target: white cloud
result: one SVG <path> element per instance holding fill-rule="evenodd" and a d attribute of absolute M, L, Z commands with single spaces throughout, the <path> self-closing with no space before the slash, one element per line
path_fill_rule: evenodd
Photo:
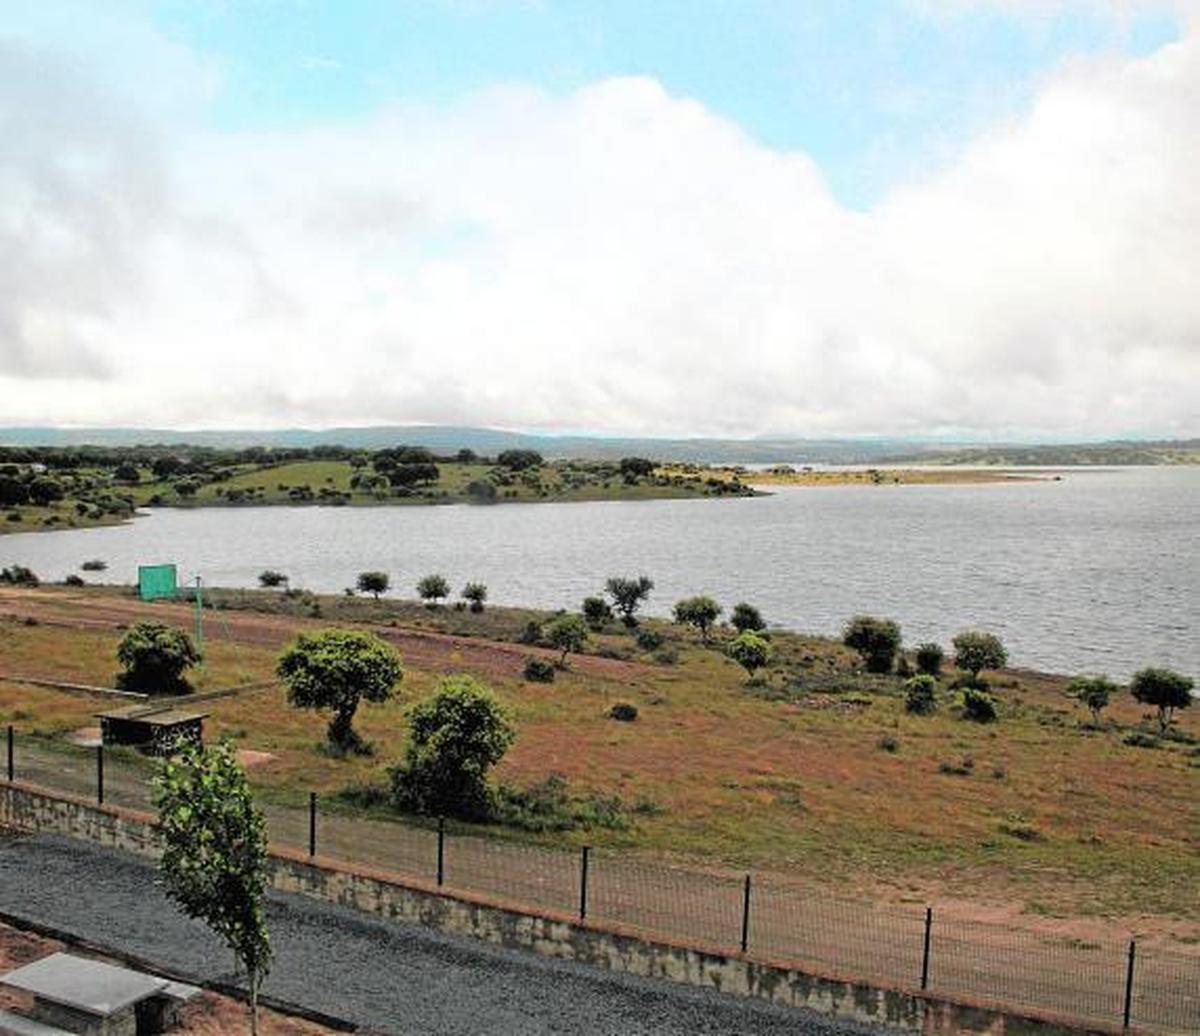
<path fill-rule="evenodd" d="M 530 89 L 499 88 L 448 108 L 394 107 L 364 121 L 270 134 L 197 134 L 62 95 L 71 83 L 52 62 L 26 78 L 18 103 L 35 125 L 45 111 L 57 116 L 53 131 L 0 140 L 0 274 L 18 285 L 0 305 L 0 382 L 8 422 L 254 425 L 436 421 L 674 433 L 1024 432 L 1079 436 L 1136 430 L 1194 435 L 1200 420 L 1200 202 L 1193 171 L 1200 166 L 1200 53 L 1193 37 L 1137 61 L 1111 57 L 1068 65 L 1044 88 L 1029 116 L 995 128 L 935 177 L 897 191 L 866 215 L 840 207 L 807 156 L 770 151 L 697 103 L 667 95 L 653 79 L 611 79 L 558 99 Z M 35 57 L 0 50 L 4 83 Z M 55 170 L 71 189 L 47 193 L 44 170 Z"/>

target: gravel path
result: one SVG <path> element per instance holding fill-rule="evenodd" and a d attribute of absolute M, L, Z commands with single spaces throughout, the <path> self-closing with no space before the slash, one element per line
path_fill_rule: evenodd
<path fill-rule="evenodd" d="M 582 1033 L 620 1036 L 738 1034 L 806 1036 L 888 1036 L 893 1030 L 833 1020 L 805 1011 L 787 1009 L 681 986 L 623 976 L 389 921 L 293 895 L 271 894 L 269 923 L 277 959 L 264 991 L 277 998 L 356 1023 L 371 1032 L 406 1034 L 519 1034 Z M 231 955 L 201 924 L 183 917 L 155 888 L 153 867 L 134 857 L 59 836 L 0 836 L 0 911 L 65 931 L 115 951 L 133 954 L 202 980 L 230 979 Z"/>

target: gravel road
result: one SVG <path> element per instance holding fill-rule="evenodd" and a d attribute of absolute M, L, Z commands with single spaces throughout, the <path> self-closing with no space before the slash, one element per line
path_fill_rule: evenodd
<path fill-rule="evenodd" d="M 381 919 L 295 895 L 271 894 L 268 920 L 277 959 L 264 991 L 279 999 L 356 1023 L 368 1032 L 399 1034 L 612 1034 L 616 1036 L 738 1034 L 805 1036 L 892 1036 L 893 1030 L 833 1020 L 810 1012 L 776 1007 L 701 990 L 610 973 Z M 230 980 L 231 954 L 199 923 L 185 918 L 158 892 L 153 867 L 138 858 L 59 836 L 0 836 L 0 911 L 56 928 L 117 952 L 130 953 L 201 980 Z"/>

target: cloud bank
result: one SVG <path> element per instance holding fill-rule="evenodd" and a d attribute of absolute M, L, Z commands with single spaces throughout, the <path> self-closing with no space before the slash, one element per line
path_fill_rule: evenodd
<path fill-rule="evenodd" d="M 736 434 L 1197 435 L 1200 422 L 1200 45 L 1195 31 L 1146 57 L 1081 59 L 1052 75 L 1025 116 L 992 128 L 934 176 L 897 188 L 866 214 L 840 206 L 807 155 L 769 150 L 703 106 L 646 78 L 606 79 L 561 97 L 524 87 L 497 88 L 436 109 L 395 104 L 364 120 L 270 133 L 220 133 L 112 85 L 102 69 L 9 42 L 0 44 L 0 380 L 6 423 L 144 424 L 186 426 L 441 422 L 671 434 Z M 189 56 L 177 73 L 210 74 Z"/>

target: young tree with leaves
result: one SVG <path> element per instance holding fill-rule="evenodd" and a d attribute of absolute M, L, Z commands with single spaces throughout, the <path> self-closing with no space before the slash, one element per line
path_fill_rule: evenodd
<path fill-rule="evenodd" d="M 673 611 L 675 621 L 680 624 L 693 626 L 701 632 L 702 641 L 707 644 L 711 628 L 722 612 L 721 606 L 709 596 L 695 596 L 682 599 L 675 604 Z"/>
<path fill-rule="evenodd" d="M 157 622 L 138 622 L 128 629 L 118 644 L 116 655 L 123 671 L 117 675 L 117 685 L 124 690 L 153 694 L 176 694 L 189 692 L 190 687 L 183 675 L 186 670 L 200 662 L 201 658 L 190 637 L 182 630 Z"/>
<path fill-rule="evenodd" d="M 392 647 L 373 634 L 336 629 L 301 635 L 281 654 L 276 667 L 277 675 L 287 684 L 289 702 L 298 707 L 333 710 L 328 727 L 328 742 L 339 753 L 363 753 L 369 750 L 351 724 L 361 698 L 379 704 L 390 698 L 394 687 L 404 676 L 401 660 Z"/>
<path fill-rule="evenodd" d="M 372 594 L 377 601 L 382 593 L 386 593 L 390 586 L 390 579 L 386 573 L 379 571 L 367 571 L 358 574 L 356 586 L 360 592 Z"/>
<path fill-rule="evenodd" d="M 889 673 L 901 643 L 900 627 L 895 621 L 867 615 L 857 615 L 848 620 L 843 630 L 842 642 L 846 646 L 858 652 L 864 661 L 868 672 L 875 673 Z"/>
<path fill-rule="evenodd" d="M 550 621 L 543 629 L 543 636 L 547 641 L 561 652 L 559 667 L 565 669 L 567 656 L 571 652 L 580 652 L 588 640 L 588 629 L 582 618 L 573 614 L 563 614 Z"/>
<path fill-rule="evenodd" d="M 478 582 L 468 582 L 463 589 L 461 595 L 463 599 L 469 602 L 470 610 L 474 613 L 483 612 L 488 595 L 488 590 L 485 584 Z"/>
<path fill-rule="evenodd" d="M 749 678 L 753 679 L 757 670 L 764 667 L 769 663 L 771 656 L 770 644 L 761 634 L 748 630 L 741 633 L 728 644 L 726 651 L 729 657 L 743 667 L 747 671 Z"/>
<path fill-rule="evenodd" d="M 189 743 L 175 756 L 164 761 L 152 785 L 163 849 L 159 867 L 165 893 L 190 917 L 201 920 L 230 947 L 246 971 L 249 991 L 251 1033 L 256 1035 L 259 988 L 269 970 L 272 956 L 264 910 L 268 855 L 265 819 L 253 801 L 244 770 L 237 762 L 232 745 L 224 741 L 209 749 Z"/>
<path fill-rule="evenodd" d="M 439 574 L 430 574 L 420 579 L 417 584 L 418 595 L 426 602 L 427 606 L 436 608 L 441 600 L 450 594 L 450 586 L 446 578 Z"/>
<path fill-rule="evenodd" d="M 955 663 L 958 668 L 970 672 L 973 685 L 978 684 L 980 672 L 986 669 L 991 670 L 1002 668 L 1007 662 L 1006 650 L 998 637 L 991 633 L 979 631 L 965 631 L 955 636 L 952 642 L 955 649 Z"/>
<path fill-rule="evenodd" d="M 1172 721 L 1175 710 L 1189 707 L 1192 703 L 1192 691 L 1195 683 L 1192 679 L 1170 669 L 1152 667 L 1137 671 L 1131 680 L 1130 691 L 1135 700 L 1141 703 L 1152 705 L 1158 710 L 1158 720 L 1161 731 L 1165 733 Z"/>
<path fill-rule="evenodd" d="M 1070 681 L 1066 691 L 1067 695 L 1074 698 L 1087 707 L 1091 713 L 1095 724 L 1099 725 L 1102 710 L 1109 704 L 1111 697 L 1120 689 L 1105 675 L 1084 675 L 1077 676 Z"/>
<path fill-rule="evenodd" d="M 637 625 L 635 614 L 654 586 L 654 582 L 644 574 L 635 578 L 619 577 L 610 577 L 606 583 L 606 592 L 613 601 L 613 607 L 620 613 L 624 624 L 631 628 Z"/>

